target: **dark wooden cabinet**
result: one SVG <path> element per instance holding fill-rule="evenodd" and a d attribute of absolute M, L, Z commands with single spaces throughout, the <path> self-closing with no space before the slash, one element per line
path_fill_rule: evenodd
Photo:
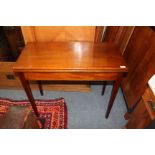
<path fill-rule="evenodd" d="M 130 39 L 130 37 L 131 37 L 134 30 L 135 26 L 109 26 L 105 28 L 107 29 L 106 30 L 104 36 L 103 41 L 105 41 L 113 43 L 118 47 L 119 51 L 123 54 Z"/>
<path fill-rule="evenodd" d="M 133 109 L 136 103 L 142 95 L 147 87 L 147 83 L 150 78 L 155 72 L 155 33 L 153 29 L 149 27 L 141 27 L 137 26 L 139 27 L 135 27 L 134 31 L 131 37 L 127 47 L 124 53 L 124 57 L 128 65 L 129 69 L 129 71 L 127 77 L 123 80 L 122 85 L 123 90 L 127 103 L 129 109 Z"/>
<path fill-rule="evenodd" d="M 129 129 L 139 129 L 148 128 L 148 127 L 151 123 L 155 121 L 155 109 L 153 108 L 155 105 L 155 97 L 152 92 L 150 88 L 148 86 L 147 88 L 141 98 L 141 99 L 138 104 L 133 113 L 132 113 L 128 122 L 126 125 L 126 128 Z"/>

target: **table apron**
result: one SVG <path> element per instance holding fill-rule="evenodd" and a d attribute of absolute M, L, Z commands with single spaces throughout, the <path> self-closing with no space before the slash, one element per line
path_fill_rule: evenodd
<path fill-rule="evenodd" d="M 97 73 L 87 72 L 89 73 L 81 72 L 61 72 L 57 73 L 53 72 L 47 73 L 49 72 L 24 72 L 25 79 L 28 80 L 50 80 L 61 81 L 59 80 L 64 81 L 104 81 L 102 80 L 111 81 L 116 80 L 117 78 L 123 75 L 123 73 L 121 72 L 113 73 L 107 72 Z"/>

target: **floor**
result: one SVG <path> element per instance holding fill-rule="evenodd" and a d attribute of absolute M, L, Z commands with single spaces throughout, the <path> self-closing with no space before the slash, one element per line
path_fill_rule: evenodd
<path fill-rule="evenodd" d="M 110 83 L 106 88 L 104 96 L 101 96 L 101 92 L 102 86 L 100 85 L 92 85 L 92 91 L 87 93 L 81 92 L 72 92 L 44 91 L 44 96 L 40 96 L 40 95 L 39 91 L 33 91 L 33 94 L 36 99 L 51 99 L 63 97 L 65 100 L 67 105 L 68 111 L 68 128 L 71 129 L 117 129 L 122 128 L 125 124 L 126 122 L 124 118 L 124 115 L 126 111 L 125 101 L 124 100 L 123 95 L 120 89 L 115 100 L 115 102 L 109 117 L 108 119 L 105 119 L 105 114 L 110 95 L 112 87 Z M 18 100 L 26 99 L 25 91 L 21 90 L 14 90 L 0 89 L 0 97 L 8 98 Z"/>

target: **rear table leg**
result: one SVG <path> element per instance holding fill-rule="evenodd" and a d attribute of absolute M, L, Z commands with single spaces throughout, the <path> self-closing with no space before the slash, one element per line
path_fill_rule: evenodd
<path fill-rule="evenodd" d="M 103 85 L 101 94 L 103 97 L 104 94 L 107 82 L 108 81 L 103 81 Z"/>
<path fill-rule="evenodd" d="M 41 81 L 37 81 L 39 88 L 41 96 L 43 96 L 43 95 L 42 82 Z"/>

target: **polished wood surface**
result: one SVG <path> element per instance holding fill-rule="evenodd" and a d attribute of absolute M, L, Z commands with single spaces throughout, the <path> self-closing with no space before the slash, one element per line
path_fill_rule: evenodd
<path fill-rule="evenodd" d="M 105 36 L 104 37 L 104 41 L 105 41 L 115 44 L 121 53 L 123 54 L 131 37 L 134 30 L 135 26 L 108 26 L 106 30 Z"/>
<path fill-rule="evenodd" d="M 135 28 L 135 26 L 124 26 L 124 31 L 123 31 L 120 39 L 118 43 L 119 50 L 120 50 L 123 55 L 124 53 L 126 48 L 129 42 Z"/>
<path fill-rule="evenodd" d="M 34 30 L 33 26 L 21 26 L 21 28 L 24 40 L 25 44 L 27 44 L 29 42 L 35 42 L 36 41 L 35 36 Z"/>
<path fill-rule="evenodd" d="M 59 41 L 90 41 L 94 42 L 94 38 L 96 37 L 96 26 L 21 26 L 22 31 L 25 42 L 26 45 L 29 42 L 36 42 L 40 41 L 44 42 Z M 65 84 L 66 85 L 60 84 L 62 85 L 55 85 L 53 88 L 53 85 L 49 85 L 45 87 L 50 90 L 52 89 L 56 90 L 69 91 L 90 91 L 90 84 L 89 86 L 85 84 L 80 85 L 68 84 L 69 85 Z"/>
<path fill-rule="evenodd" d="M 53 42 L 49 43 L 28 43 L 21 54 L 13 68 L 14 72 L 18 74 L 20 78 L 22 84 L 30 101 L 36 115 L 37 116 L 39 115 L 36 107 L 28 81 L 29 80 L 43 80 L 66 81 L 108 81 L 110 80 L 115 81 L 114 84 L 111 97 L 110 98 L 105 118 L 108 118 L 111 110 L 118 90 L 120 85 L 121 80 L 125 74 L 128 70 L 127 66 L 122 56 L 112 44 L 106 43 L 101 43 L 95 44 L 91 42 Z"/>
<path fill-rule="evenodd" d="M 142 97 L 143 100 L 145 104 L 145 106 L 148 112 L 151 119 L 151 120 L 155 120 L 155 109 L 152 109 L 150 105 L 150 101 L 154 107 L 155 105 L 155 97 L 151 89 L 150 88 L 149 86 L 145 91 L 145 92 Z"/>
<path fill-rule="evenodd" d="M 40 73 L 34 72 L 25 72 L 24 75 L 26 78 L 26 79 L 31 80 L 59 80 L 64 81 L 62 80 L 69 81 L 101 81 L 105 80 L 108 81 L 112 81 L 116 79 L 121 73 L 112 73 L 108 72 L 104 73 L 82 72 L 71 72 L 67 73 L 66 70 L 64 72 L 60 71 L 62 72 L 49 72 L 51 73 L 45 72 L 38 72 Z"/>
<path fill-rule="evenodd" d="M 95 33 L 96 26 L 21 26 L 25 42 L 25 43 L 32 42 L 47 42 L 56 41 L 54 42 L 61 41 L 94 41 Z"/>
<path fill-rule="evenodd" d="M 94 41 L 95 43 L 99 43 L 102 42 L 104 30 L 105 28 L 105 26 L 96 26 L 95 32 L 95 36 Z"/>
<path fill-rule="evenodd" d="M 131 114 L 129 119 L 126 125 L 126 128 L 131 129 L 143 129 L 148 127 L 155 119 L 155 109 L 152 109 L 149 103 L 152 102 L 152 105 L 155 106 L 155 97 L 152 92 L 150 88 L 148 86 L 147 88 L 142 96 L 140 101 L 132 114 Z"/>
<path fill-rule="evenodd" d="M 15 62 L 0 62 L 0 88 L 3 89 L 23 89 L 20 81 L 18 77 L 19 76 L 15 76 L 12 69 L 15 64 Z M 90 92 L 91 90 L 90 84 L 86 82 L 80 83 L 82 82 L 69 82 L 47 81 L 43 81 L 42 84 L 43 90 L 58 91 L 68 91 L 85 92 Z M 30 86 L 32 90 L 36 90 L 38 89 L 38 85 L 37 82 L 33 81 L 30 81 Z M 7 75 L 11 75 L 14 76 L 14 79 L 9 79 L 8 80 Z"/>
<path fill-rule="evenodd" d="M 145 107 L 144 102 L 145 101 L 141 100 L 136 108 L 130 117 L 130 118 L 126 125 L 124 126 L 128 129 L 143 129 L 147 127 L 151 122 L 151 121 L 150 117 Z"/>
<path fill-rule="evenodd" d="M 82 72 L 127 72 L 127 66 L 122 56 L 117 52 L 116 48 L 112 44 L 104 43 L 94 44 L 90 42 L 53 42 L 49 43 L 28 43 L 27 45 L 22 52 L 14 67 L 12 68 L 16 71 L 18 71 L 23 72 L 21 71 L 31 72 L 33 69 L 33 72 L 67 72 L 77 72 L 75 71 Z"/>
<path fill-rule="evenodd" d="M 121 27 L 119 26 L 108 26 L 106 30 L 106 34 L 104 40 L 105 41 L 107 41 L 111 43 L 115 43 L 120 39 L 118 37 L 120 33 L 119 30 L 122 29 L 122 25 Z"/>
<path fill-rule="evenodd" d="M 12 69 L 15 64 L 15 62 L 0 62 L 0 88 L 5 89 L 22 89 L 22 87 L 19 79 L 18 76 L 15 76 Z M 43 90 L 58 91 L 69 91 L 86 92 L 90 92 L 91 90 L 91 88 L 89 84 L 85 82 L 84 83 L 70 82 L 63 83 L 61 82 L 47 81 L 49 82 L 42 82 L 42 84 Z M 32 90 L 34 90 L 38 89 L 38 86 L 36 82 L 30 81 L 30 85 Z M 9 79 L 8 80 L 7 75 L 11 75 L 14 76 L 14 79 Z"/>
<path fill-rule="evenodd" d="M 129 67 L 129 71 L 127 76 L 123 79 L 122 84 L 123 91 L 125 95 L 128 106 L 131 110 L 133 108 L 137 100 L 141 97 L 145 90 L 146 89 L 148 80 L 150 79 L 155 72 L 154 61 L 155 63 L 155 32 L 149 27 L 136 27 L 131 38 L 127 47 L 124 53 L 124 57 Z"/>

